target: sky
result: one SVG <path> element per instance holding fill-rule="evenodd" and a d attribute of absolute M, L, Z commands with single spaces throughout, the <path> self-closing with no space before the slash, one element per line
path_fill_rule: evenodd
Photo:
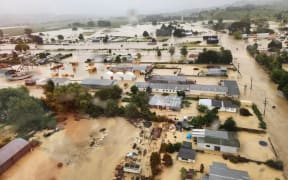
<path fill-rule="evenodd" d="M 161 13 L 166 12 L 175 12 L 181 10 L 185 10 L 201 8 L 206 8 L 230 4 L 240 0 L 0 0 L 1 4 L 0 9 L 0 14 L 90 14 L 102 16 L 110 16 L 127 15 L 129 10 L 133 9 L 139 14 Z"/>

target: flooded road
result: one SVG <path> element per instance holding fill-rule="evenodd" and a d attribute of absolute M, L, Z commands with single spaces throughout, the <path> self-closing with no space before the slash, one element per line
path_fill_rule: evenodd
<path fill-rule="evenodd" d="M 264 101 L 266 96 L 268 103 L 266 110 L 265 120 L 268 126 L 268 132 L 281 160 L 283 160 L 285 164 L 285 175 L 287 178 L 288 170 L 288 142 L 285 136 L 288 130 L 288 119 L 287 121 L 288 114 L 287 107 L 288 103 L 284 96 L 277 90 L 277 85 L 270 80 L 268 73 L 264 71 L 262 67 L 251 57 L 249 55 L 246 50 L 247 43 L 241 41 L 237 41 L 227 35 L 222 35 L 221 38 L 224 47 L 230 49 L 233 53 L 234 58 L 236 63 L 239 63 L 240 67 L 240 71 L 242 75 L 238 80 L 240 90 L 242 95 L 241 99 L 254 101 L 258 105 L 259 109 L 263 112 L 264 106 Z M 244 91 L 244 86 L 247 85 L 247 90 L 245 95 Z M 251 76 L 252 78 L 252 90 L 250 89 L 251 83 Z M 272 106 L 276 106 L 276 108 L 272 110 Z"/>

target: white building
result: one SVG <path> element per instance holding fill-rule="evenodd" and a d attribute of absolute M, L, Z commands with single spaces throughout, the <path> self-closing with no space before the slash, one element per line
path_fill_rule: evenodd
<path fill-rule="evenodd" d="M 113 72 L 109 71 L 105 72 L 101 77 L 101 79 L 104 79 L 109 80 L 113 79 L 113 74 L 114 76 Z"/>
<path fill-rule="evenodd" d="M 225 112 L 232 112 L 236 113 L 239 107 L 239 106 L 232 103 L 232 101 L 227 100 L 223 100 L 207 99 L 200 99 L 198 103 L 200 105 L 205 106 L 210 110 L 215 109 L 213 108 L 218 108 L 218 111 Z"/>
<path fill-rule="evenodd" d="M 136 80 L 136 77 L 134 73 L 130 72 L 126 72 L 123 77 L 123 80 L 130 81 Z"/>
<path fill-rule="evenodd" d="M 240 147 L 240 143 L 236 136 L 236 134 L 232 132 L 222 131 L 216 131 L 205 129 L 193 129 L 192 132 L 192 137 L 196 137 L 197 139 L 197 146 L 202 149 L 207 149 L 207 150 L 224 152 L 229 153 L 236 153 L 238 152 Z"/>
<path fill-rule="evenodd" d="M 124 73 L 122 72 L 116 72 L 113 76 L 113 80 L 123 80 L 124 78 Z"/>

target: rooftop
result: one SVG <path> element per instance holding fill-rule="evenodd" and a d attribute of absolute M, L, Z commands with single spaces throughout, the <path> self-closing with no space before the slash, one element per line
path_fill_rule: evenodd
<path fill-rule="evenodd" d="M 116 84 L 116 81 L 112 80 L 102 79 L 86 79 L 82 80 L 80 84 L 85 85 L 100 86 L 111 86 Z"/>
<path fill-rule="evenodd" d="M 16 154 L 29 144 L 29 142 L 21 138 L 18 138 L 10 142 L 6 145 L 0 149 L 0 165 L 4 164 L 6 162 L 10 159 Z"/>
<path fill-rule="evenodd" d="M 240 91 L 238 86 L 237 81 L 231 80 L 222 80 L 224 88 L 225 87 L 227 87 L 228 90 L 227 95 L 232 96 L 238 96 L 240 95 Z"/>
<path fill-rule="evenodd" d="M 228 168 L 226 164 L 217 162 L 213 162 L 210 168 L 209 180 L 245 180 L 249 180 L 250 178 L 248 172 L 244 171 L 236 170 Z"/>
<path fill-rule="evenodd" d="M 149 103 L 149 105 L 154 106 L 170 107 L 175 108 L 181 108 L 182 98 L 177 96 L 168 96 L 154 95 L 154 96 L 150 98 Z"/>

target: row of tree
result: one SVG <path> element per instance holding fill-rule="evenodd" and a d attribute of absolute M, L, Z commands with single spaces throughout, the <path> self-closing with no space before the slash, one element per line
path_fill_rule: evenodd
<path fill-rule="evenodd" d="M 204 49 L 203 52 L 199 53 L 199 55 L 195 62 L 201 64 L 228 64 L 232 63 L 233 58 L 232 54 L 230 50 L 226 50 L 223 48 L 222 47 L 220 51 L 217 51 Z"/>

